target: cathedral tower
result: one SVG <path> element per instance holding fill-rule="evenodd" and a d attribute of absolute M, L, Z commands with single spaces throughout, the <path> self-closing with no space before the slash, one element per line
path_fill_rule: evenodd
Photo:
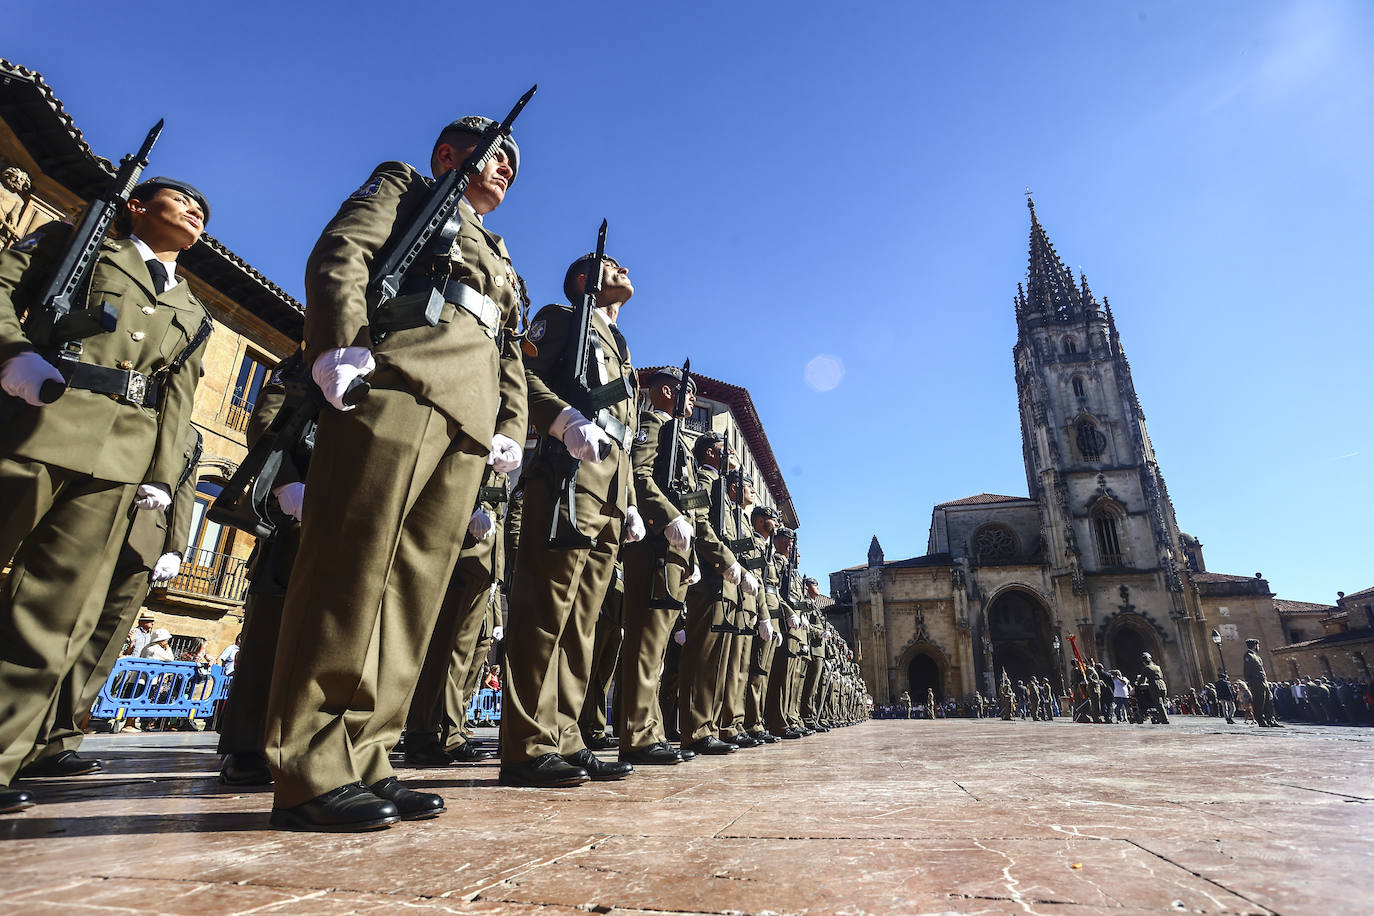
<path fill-rule="evenodd" d="M 1160 659 L 1172 684 L 1195 685 L 1200 679 L 1198 622 L 1201 618 L 1188 585 L 1183 543 L 1170 498 L 1152 448 L 1124 349 L 1107 299 L 1097 300 L 1083 275 L 1076 279 L 1062 263 L 1030 203 L 1029 269 L 1025 284 L 1019 284 L 1015 303 L 1018 337 L 1013 350 L 1028 489 L 1040 508 L 1042 541 L 1057 608 L 1056 633 L 1063 633 L 1065 658 L 1072 664 L 1068 636 L 1074 636 L 1085 659 L 1096 658 L 1130 676 L 1138 671 L 1142 650 Z"/>

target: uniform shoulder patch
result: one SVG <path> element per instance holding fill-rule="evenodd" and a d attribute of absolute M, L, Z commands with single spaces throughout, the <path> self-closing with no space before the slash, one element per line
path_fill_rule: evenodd
<path fill-rule="evenodd" d="M 547 330 L 547 325 L 545 320 L 541 319 L 537 319 L 531 325 L 526 337 L 531 343 L 536 343 L 543 338 Z"/>
<path fill-rule="evenodd" d="M 648 441 L 649 437 L 649 431 L 646 429 L 641 427 L 635 437 L 635 441 L 639 443 L 644 443 Z"/>
<path fill-rule="evenodd" d="M 31 233 L 22 239 L 14 243 L 11 247 L 14 251 L 22 252 L 26 252 L 32 249 L 41 241 L 45 234 L 45 230 L 39 230 Z"/>
<path fill-rule="evenodd" d="M 380 176 L 373 176 L 365 183 L 350 195 L 348 199 L 353 200 L 360 200 L 367 199 L 375 195 L 379 191 L 382 180 Z"/>

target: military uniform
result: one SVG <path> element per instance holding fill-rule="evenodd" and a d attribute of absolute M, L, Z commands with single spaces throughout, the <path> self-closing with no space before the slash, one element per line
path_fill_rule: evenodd
<path fill-rule="evenodd" d="M 734 631 L 729 637 L 719 717 L 719 738 L 729 741 L 742 733 L 755 740 L 776 741 L 773 737 L 765 732 L 760 722 L 755 730 L 746 725 L 746 699 L 752 668 L 754 648 L 761 611 L 766 613 L 766 596 L 762 591 L 765 557 L 749 523 L 749 512 L 741 512 L 741 520 L 745 527 L 738 531 L 731 546 L 743 568 L 755 576 L 761 587 L 753 596 L 742 590 L 738 591 L 739 602 L 731 618 Z"/>
<path fill-rule="evenodd" d="M 1268 683 L 1262 660 L 1257 651 L 1257 647 L 1251 647 L 1247 642 L 1247 651 L 1243 658 L 1243 675 L 1252 696 L 1253 715 L 1258 725 L 1266 727 L 1274 727 L 1277 723 L 1273 695 Z"/>
<path fill-rule="evenodd" d="M 518 281 L 503 241 L 463 202 L 453 214 L 459 223 L 439 325 L 394 331 L 373 346 L 366 300 L 370 264 L 394 234 L 412 222 L 432 183 L 409 165 L 387 161 L 340 207 L 309 257 L 306 274 L 305 361 L 312 368 L 319 356 L 343 347 L 370 347 L 377 366 L 368 379 L 372 391 L 352 411 L 322 410 L 303 503 L 300 549 L 287 593 L 268 708 L 266 751 L 276 782 L 276 808 L 294 807 L 357 781 L 371 787 L 394 776 L 387 754 L 399 737 L 410 697 L 476 499 L 494 434 L 517 438 L 525 432 L 525 379 L 515 336 L 519 315 Z"/>
<path fill-rule="evenodd" d="M 470 738 L 466 725 L 466 704 L 464 695 L 470 676 L 481 671 L 476 649 L 484 628 L 491 631 L 493 614 L 499 615 L 504 556 L 503 519 L 508 490 L 506 475 L 487 469 L 476 509 L 486 513 L 494 522 L 489 535 L 480 539 L 466 532 L 416 683 L 406 723 L 406 758 L 411 764 L 432 765 L 441 755 L 459 752 Z M 420 759 L 428 752 L 429 760 Z"/>
<path fill-rule="evenodd" d="M 267 708 L 285 598 L 300 541 L 300 522 L 278 513 L 274 533 L 258 542 L 250 559 L 250 583 L 244 606 L 244 621 L 233 681 L 218 719 L 219 738 L 217 752 L 226 756 L 221 767 L 221 779 L 231 785 L 267 784 L 271 776 L 265 772 L 264 742 Z M 280 364 L 260 390 L 245 431 L 248 448 L 253 448 L 280 414 L 296 410 L 304 396 L 304 369 L 295 357 Z M 298 442 L 284 445 L 280 466 L 272 482 L 273 491 L 286 485 L 303 483 L 309 469 L 315 429 L 311 421 Z"/>
<path fill-rule="evenodd" d="M 193 425 L 185 445 L 185 465 L 170 507 L 163 511 L 135 511 L 105 595 L 93 594 L 87 599 L 102 603 L 96 627 L 58 692 L 24 765 L 25 769 L 40 768 L 62 754 L 80 748 L 84 735 L 81 723 L 90 711 L 127 642 L 128 635 L 149 592 L 154 568 L 162 555 L 175 554 L 180 558 L 186 549 L 195 506 L 196 470 L 202 451 L 202 436 Z"/>
<path fill-rule="evenodd" d="M 665 411 L 650 409 L 641 412 L 633 453 L 634 481 L 640 510 L 649 532 L 644 541 L 626 546 L 623 552 L 625 575 L 625 632 L 621 662 L 617 732 L 622 756 L 667 742 L 658 701 L 658 685 L 668 641 L 685 607 L 687 583 L 696 564 L 704 575 L 719 576 L 736 562 L 734 554 L 719 540 L 709 522 L 710 498 L 700 487 L 695 467 L 690 458 L 689 442 L 678 440 L 678 467 L 669 467 L 672 434 L 680 428 Z M 679 516 L 686 517 L 694 535 L 684 551 L 668 543 L 663 530 Z"/>
<path fill-rule="evenodd" d="M 118 309 L 117 328 L 82 341 L 81 364 L 120 372 L 128 384 L 120 398 L 84 388 L 76 377 L 60 400 L 39 408 L 11 399 L 0 436 L 0 503 L 8 508 L 0 528 L 0 561 L 12 560 L 12 570 L 0 596 L 0 783 L 8 784 L 31 749 L 57 692 L 93 634 L 127 532 L 126 519 L 141 483 L 157 483 L 171 494 L 180 477 L 203 349 L 190 347 L 203 327 L 209 329 L 209 316 L 183 279 L 158 293 L 150 269 L 133 240 L 106 240 L 100 245 L 85 302 L 95 308 L 106 302 Z M 0 363 L 34 348 L 18 322 L 55 269 L 72 231 L 64 224 L 52 224 L 0 254 Z M 136 390 L 139 379 L 148 381 L 144 392 Z"/>
<path fill-rule="evenodd" d="M 1167 696 L 1167 685 L 1161 668 L 1152 661 L 1146 661 L 1143 666 L 1145 674 L 1146 687 L 1140 699 L 1143 715 L 1149 715 L 1153 714 L 1159 724 L 1170 724 L 1165 707 L 1165 700 Z"/>
<path fill-rule="evenodd" d="M 524 493 L 518 575 L 513 582 L 505 647 L 506 669 L 500 737 L 503 766 L 518 765 L 552 754 L 571 756 L 585 749 L 579 724 L 591 674 L 596 625 L 615 570 L 627 514 L 635 504 L 629 454 L 623 439 L 599 462 L 581 462 L 577 471 L 575 502 L 578 532 L 590 540 L 590 546 L 556 547 L 548 543 L 556 522 L 559 534 L 570 535 L 569 512 L 562 485 L 569 455 L 551 429 L 570 406 L 565 393 L 555 389 L 561 361 L 576 331 L 572 306 L 550 305 L 540 310 L 529 330 L 525 366 L 528 381 L 530 424 L 545 437 L 521 478 Z M 605 409 L 612 426 L 634 427 L 637 380 L 626 339 L 600 309 L 593 309 L 589 328 L 603 357 L 591 361 L 593 384 L 623 383 L 628 397 Z"/>
<path fill-rule="evenodd" d="M 746 690 L 744 727 L 752 737 L 769 732 L 766 720 L 766 707 L 770 675 L 775 662 L 776 649 L 782 627 L 782 612 L 778 593 L 779 583 L 775 557 L 776 553 L 771 536 L 754 531 L 755 553 L 761 558 L 762 590 L 759 596 L 758 613 L 760 619 L 767 615 L 776 635 L 772 638 L 765 638 L 756 631 L 751 640 L 749 678 Z"/>
<path fill-rule="evenodd" d="M 622 638 L 624 583 L 623 569 L 617 564 L 611 585 L 608 589 L 595 628 L 591 673 L 579 723 L 584 742 L 593 749 L 605 749 L 614 745 L 607 736 L 607 703 L 612 683 L 618 670 Z"/>

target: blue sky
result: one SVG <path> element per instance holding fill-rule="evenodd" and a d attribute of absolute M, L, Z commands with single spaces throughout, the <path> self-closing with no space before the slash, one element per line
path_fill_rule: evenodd
<path fill-rule="evenodd" d="M 1266 576 L 1282 597 L 1322 602 L 1374 584 L 1368 533 L 1374 475 L 1370 363 L 1374 108 L 1374 5 L 1352 2 L 857 3 L 505 4 L 139 4 L 137 29 L 127 8 L 52 1 L 10 9 L 3 56 L 44 73 L 96 151 L 117 160 L 159 116 L 168 120 L 151 169 L 197 182 L 213 201 L 212 233 L 297 296 L 306 253 L 338 204 L 383 158 L 425 163 L 437 127 L 464 113 L 502 114 L 531 82 L 541 86 L 516 130 L 524 156 L 519 180 L 488 224 L 505 236 L 537 304 L 557 300 L 566 263 L 591 247 L 601 217 L 611 220 L 610 251 L 630 268 L 639 292 L 620 318 L 639 364 L 678 362 L 750 388 L 801 516 L 804 567 L 819 577 L 862 560 L 876 532 L 890 560 L 924 553 L 932 505 L 980 492 L 1026 495 L 1010 354 L 1015 337 L 1011 300 L 1026 268 L 1026 186 L 1065 264 L 1085 270 L 1096 294 L 1110 297 L 1180 524 L 1204 542 L 1209 570 Z M 833 390 L 815 391 L 804 373 L 818 354 L 845 371 Z"/>

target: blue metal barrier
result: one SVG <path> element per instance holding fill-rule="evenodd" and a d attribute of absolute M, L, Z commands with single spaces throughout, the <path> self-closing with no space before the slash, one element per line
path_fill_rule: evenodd
<path fill-rule="evenodd" d="M 478 725 L 495 725 L 501 719 L 501 693 L 488 688 L 481 688 L 470 702 L 467 711 L 467 718 Z"/>
<path fill-rule="evenodd" d="M 189 661 L 163 661 L 152 659 L 125 657 L 118 660 L 102 688 L 91 712 L 92 718 L 115 719 L 115 731 L 125 718 L 159 717 L 195 719 L 213 717 L 216 704 L 226 697 L 231 680 L 218 664 L 205 667 Z"/>

